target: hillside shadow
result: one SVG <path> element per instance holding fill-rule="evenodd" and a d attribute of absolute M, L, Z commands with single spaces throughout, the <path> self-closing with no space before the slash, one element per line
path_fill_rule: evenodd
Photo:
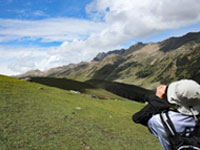
<path fill-rule="evenodd" d="M 32 80 L 30 81 L 42 84 L 53 87 L 55 87 L 65 90 L 71 90 L 78 91 L 82 93 L 83 93 L 87 90 L 85 89 L 94 89 L 96 88 L 91 85 L 90 84 L 76 81 L 64 78 L 59 78 L 43 77 L 34 77 L 30 79 Z"/>
<path fill-rule="evenodd" d="M 86 93 L 86 90 L 89 89 L 96 89 L 100 88 L 117 95 L 128 99 L 131 100 L 141 102 L 145 102 L 145 98 L 149 95 L 153 93 L 153 91 L 142 88 L 134 85 L 130 85 L 116 82 L 112 82 L 103 80 L 89 80 L 85 82 L 81 82 L 68 79 L 64 78 L 60 78 L 42 77 L 34 77 L 30 79 L 32 80 L 30 81 L 34 82 L 49 86 L 59 88 L 65 90 L 71 90 L 78 91 L 82 93 Z"/>
<path fill-rule="evenodd" d="M 146 89 L 133 85 L 125 84 L 116 82 L 112 82 L 101 80 L 96 80 L 92 79 L 94 80 L 89 80 L 85 82 L 93 85 L 97 88 L 102 88 L 110 92 L 122 97 L 135 101 L 141 102 L 145 102 L 145 98 L 150 95 L 154 93 L 153 91 Z"/>

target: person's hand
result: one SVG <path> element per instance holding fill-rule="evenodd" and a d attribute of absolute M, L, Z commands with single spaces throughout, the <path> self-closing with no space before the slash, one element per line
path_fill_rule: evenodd
<path fill-rule="evenodd" d="M 163 99 L 166 93 L 167 87 L 166 85 L 159 85 L 161 86 L 157 87 L 156 94 L 156 96 L 160 98 L 161 99 Z"/>

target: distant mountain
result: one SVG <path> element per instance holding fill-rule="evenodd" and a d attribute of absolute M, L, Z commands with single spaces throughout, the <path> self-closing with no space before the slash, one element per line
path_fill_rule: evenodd
<path fill-rule="evenodd" d="M 173 37 L 166 40 L 160 43 L 160 48 L 161 50 L 166 52 L 167 51 L 174 50 L 182 46 L 192 42 L 195 43 L 199 43 L 200 41 L 200 33 L 189 33 L 181 37 Z"/>
<path fill-rule="evenodd" d="M 60 67 L 51 69 L 44 72 L 37 71 L 33 71 L 17 76 L 21 78 L 34 76 L 53 77 L 65 77 L 76 80 L 83 81 L 94 79 L 101 80 L 113 81 L 136 85 L 150 89 L 155 88 L 159 83 L 167 84 L 175 80 L 186 78 L 190 78 L 200 82 L 200 32 L 195 33 L 189 33 L 181 37 L 173 37 L 163 41 L 155 43 L 138 43 L 125 50 L 126 49 L 117 50 L 106 53 L 100 53 L 90 62 L 82 62 L 78 64 L 71 64 L 67 66 Z"/>
<path fill-rule="evenodd" d="M 17 77 L 21 78 L 20 77 L 24 78 L 25 77 L 33 77 L 42 76 L 45 74 L 43 72 L 37 69 L 38 70 L 33 70 L 29 71 L 24 74 L 17 76 Z"/>
<path fill-rule="evenodd" d="M 111 51 L 106 53 L 104 52 L 99 53 L 93 60 L 94 61 L 101 61 L 106 57 L 109 55 L 113 54 L 117 54 L 120 55 L 124 53 L 125 51 L 125 49 L 120 49 L 122 50 L 117 50 Z"/>

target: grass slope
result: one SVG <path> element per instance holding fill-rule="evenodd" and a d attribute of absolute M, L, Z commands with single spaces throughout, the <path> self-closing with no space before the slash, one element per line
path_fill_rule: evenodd
<path fill-rule="evenodd" d="M 31 149 L 34 150 L 38 149 L 43 150 L 82 150 L 86 149 L 101 150 L 156 150 L 161 148 L 156 138 L 149 133 L 148 129 L 140 125 L 134 124 L 131 120 L 131 115 L 145 105 L 130 101 L 101 100 L 93 99 L 86 95 L 77 94 L 64 90 L 35 83 L 31 83 L 8 77 L 0 76 L 0 150 L 15 149 L 27 150 Z"/>
<path fill-rule="evenodd" d="M 112 82 L 103 80 L 89 80 L 84 83 L 88 83 L 95 86 L 95 87 L 102 88 L 108 91 L 118 95 L 122 97 L 127 98 L 130 100 L 132 100 L 140 102 L 145 102 L 145 97 L 154 93 L 153 91 L 149 90 L 133 85 L 125 84 L 116 82 Z"/>
<path fill-rule="evenodd" d="M 96 87 L 95 83 L 90 84 L 82 82 L 69 79 L 64 78 L 60 78 L 42 77 L 34 77 L 30 79 L 32 80 L 30 81 L 35 82 L 49 86 L 55 87 L 66 90 L 72 90 L 80 92 L 84 94 L 86 94 L 92 96 L 92 95 L 103 99 L 111 99 L 124 100 L 128 100 L 124 98 L 114 94 L 111 92 L 104 90 L 104 88 L 98 87 Z"/>

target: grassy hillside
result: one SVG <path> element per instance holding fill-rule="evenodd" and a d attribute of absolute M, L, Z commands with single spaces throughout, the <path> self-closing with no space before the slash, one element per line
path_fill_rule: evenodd
<path fill-rule="evenodd" d="M 58 78 L 40 77 L 34 77 L 30 79 L 32 80 L 30 81 L 35 82 L 49 86 L 56 87 L 62 89 L 71 91 L 72 90 L 76 92 L 80 92 L 80 93 L 89 95 L 89 96 L 98 98 L 103 99 L 107 99 L 128 100 L 124 98 L 116 95 L 111 92 L 108 91 L 101 87 L 97 87 L 96 88 L 95 83 L 90 84 L 73 80 L 68 79 L 64 78 Z"/>
<path fill-rule="evenodd" d="M 140 125 L 134 124 L 131 119 L 132 114 L 144 106 L 143 104 L 130 101 L 100 100 L 91 98 L 87 95 L 77 94 L 64 90 L 52 87 L 45 86 L 40 84 L 23 81 L 4 76 L 0 76 L 0 149 L 3 150 L 13 149 L 52 150 L 82 150 L 86 149 L 101 150 L 157 150 L 161 148 L 156 138 L 149 133 L 148 129 Z"/>
<path fill-rule="evenodd" d="M 80 92 L 84 94 L 87 94 L 91 96 L 91 97 L 95 97 L 101 99 L 110 99 L 127 100 L 127 99 L 136 101 L 143 102 L 146 96 L 153 93 L 153 91 L 147 90 L 143 88 L 132 85 L 124 84 L 115 82 L 111 82 L 102 80 L 89 80 L 85 82 L 82 82 L 68 79 L 64 78 L 60 78 L 40 77 L 34 77 L 30 79 L 32 80 L 30 81 L 35 82 L 42 84 L 59 88 L 66 90 L 72 90 Z"/>
<path fill-rule="evenodd" d="M 106 81 L 102 80 L 89 80 L 85 82 L 88 83 L 95 86 L 95 87 L 102 88 L 108 91 L 118 95 L 122 97 L 129 98 L 127 99 L 132 100 L 140 102 L 144 102 L 146 101 L 145 98 L 150 95 L 154 93 L 153 91 L 142 88 L 137 86 L 126 84 L 115 82 Z"/>

